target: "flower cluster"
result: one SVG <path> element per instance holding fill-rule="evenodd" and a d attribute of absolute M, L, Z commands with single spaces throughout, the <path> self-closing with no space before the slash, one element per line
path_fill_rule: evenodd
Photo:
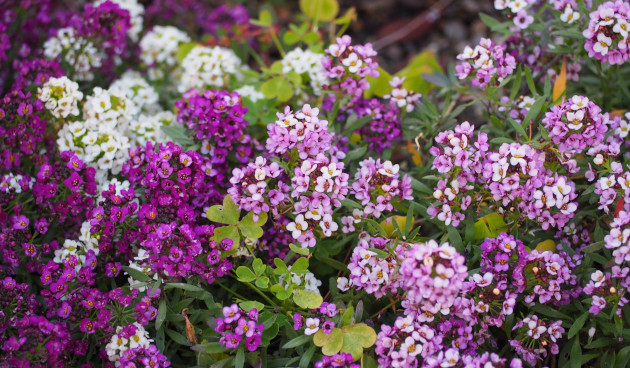
<path fill-rule="evenodd" d="M 188 53 L 181 64 L 182 71 L 178 85 L 179 92 L 183 93 L 188 91 L 193 88 L 203 90 L 209 87 L 224 87 L 229 77 L 236 74 L 241 66 L 242 62 L 232 50 L 218 46 L 213 47 L 197 46 Z"/>
<path fill-rule="evenodd" d="M 161 79 L 163 76 L 177 65 L 177 53 L 181 44 L 186 43 L 191 41 L 190 37 L 183 31 L 173 26 L 155 26 L 143 36 L 139 44 L 141 50 L 140 59 L 148 69 L 148 75 L 152 80 Z"/>
<path fill-rule="evenodd" d="M 479 44 L 473 48 L 467 45 L 463 52 L 456 57 L 462 62 L 456 66 L 457 77 L 462 80 L 467 78 L 473 74 L 472 84 L 483 89 L 489 86 L 497 86 L 509 75 L 516 69 L 516 59 L 511 55 L 506 53 L 503 47 L 486 38 L 482 38 Z"/>
<path fill-rule="evenodd" d="M 555 253 L 550 251 L 539 252 L 534 249 L 526 258 L 527 264 L 531 269 L 532 274 L 527 277 L 527 292 L 524 298 L 525 303 L 532 303 L 537 299 L 540 304 L 551 303 L 555 305 L 560 305 L 569 303 L 572 297 L 576 297 L 580 294 L 581 289 L 578 285 L 577 277 L 571 272 L 581 263 L 580 256 L 576 255 L 572 257 L 566 252 Z"/>
<path fill-rule="evenodd" d="M 246 347 L 248 351 L 255 351 L 261 343 L 262 332 L 264 328 L 263 324 L 258 323 L 259 312 L 256 308 L 252 308 L 248 313 L 240 309 L 237 304 L 233 304 L 222 308 L 223 318 L 217 318 L 215 331 L 221 334 L 219 343 L 227 349 L 236 349 L 240 346 Z"/>
<path fill-rule="evenodd" d="M 141 114 L 135 119 L 130 122 L 129 127 L 130 135 L 132 138 L 132 146 L 143 146 L 150 141 L 158 144 L 162 143 L 163 144 L 172 141 L 170 137 L 163 132 L 162 127 L 174 125 L 176 119 L 176 115 L 170 111 L 166 110 L 151 114 Z"/>
<path fill-rule="evenodd" d="M 320 307 L 315 309 L 310 313 L 310 317 L 304 318 L 301 313 L 293 313 L 293 327 L 295 331 L 297 331 L 304 327 L 304 335 L 313 335 L 321 329 L 324 334 L 330 334 L 335 326 L 335 324 L 332 319 L 338 315 L 339 311 L 334 303 L 323 302 Z"/>
<path fill-rule="evenodd" d="M 425 243 L 411 244 L 409 248 L 404 251 L 400 265 L 399 273 L 401 282 L 401 287 L 407 294 L 402 304 L 405 308 L 405 313 L 416 318 L 420 322 L 429 322 L 433 320 L 433 316 L 439 312 L 447 311 L 451 308 L 465 281 L 468 276 L 465 258 L 447 243 L 439 245 L 436 241 L 432 240 Z"/>
<path fill-rule="evenodd" d="M 138 72 L 132 71 L 127 71 L 118 79 L 111 84 L 109 90 L 112 91 L 123 91 L 126 95 L 127 99 L 131 101 L 130 105 L 133 105 L 136 114 L 141 113 L 155 113 L 161 109 L 158 103 L 159 96 L 156 91 Z"/>
<path fill-rule="evenodd" d="M 284 172 L 276 162 L 270 162 L 266 159 L 262 157 L 257 157 L 255 162 L 249 164 L 243 168 L 235 168 L 230 179 L 231 186 L 228 190 L 232 200 L 239 208 L 248 211 L 253 211 L 256 216 L 263 212 L 268 213 L 271 208 L 275 208 L 287 198 L 289 189 L 281 180 L 277 183 L 278 190 L 274 186 L 270 186 L 269 182 L 281 176 Z"/>
<path fill-rule="evenodd" d="M 528 364 L 535 365 L 546 357 L 550 351 L 553 354 L 559 354 L 558 340 L 561 339 L 565 331 L 561 320 L 550 322 L 541 319 L 536 315 L 532 315 L 517 322 L 513 328 L 518 338 L 510 340 L 510 344 L 523 359 Z"/>
<path fill-rule="evenodd" d="M 378 159 L 369 158 L 359 162 L 359 168 L 355 175 L 355 179 L 350 192 L 363 207 L 364 216 L 372 216 L 376 218 L 380 217 L 383 212 L 390 212 L 394 210 L 391 201 L 397 197 L 401 200 L 408 200 L 412 199 L 411 178 L 405 175 L 401 178 L 399 172 L 399 165 L 395 165 L 390 161 L 382 162 Z"/>
<path fill-rule="evenodd" d="M 392 104 L 396 105 L 396 108 L 403 109 L 407 112 L 412 112 L 419 101 L 422 96 L 418 93 L 413 92 L 415 91 L 410 91 L 403 87 L 406 77 L 401 78 L 399 77 L 394 77 L 389 83 L 393 89 L 391 93 L 384 96 L 385 99 L 389 99 Z"/>
<path fill-rule="evenodd" d="M 348 353 L 338 353 L 331 356 L 323 356 L 322 360 L 315 363 L 315 368 L 360 368 L 360 364 L 355 364 L 352 355 Z"/>
<path fill-rule="evenodd" d="M 379 366 L 404 367 L 413 367 L 420 366 L 419 362 L 422 358 L 430 356 L 438 350 L 441 343 L 439 336 L 436 336 L 436 331 L 431 327 L 419 322 L 410 316 L 397 318 L 393 326 L 383 324 L 378 335 L 375 351 L 378 357 Z"/>
<path fill-rule="evenodd" d="M 149 339 L 149 334 L 143 327 L 143 326 L 137 323 L 133 323 L 123 327 L 119 325 L 116 329 L 116 333 L 111 336 L 110 342 L 106 345 L 105 350 L 109 361 L 114 362 L 115 366 L 117 367 L 121 365 L 120 361 L 125 352 L 130 349 L 149 348 L 153 340 Z"/>
<path fill-rule="evenodd" d="M 584 47 L 590 57 L 600 60 L 602 64 L 606 63 L 613 64 L 622 64 L 626 62 L 630 56 L 628 34 L 630 22 L 630 6 L 627 2 L 620 0 L 614 1 L 607 1 L 603 3 L 594 11 L 589 14 L 589 24 L 587 29 L 583 31 L 583 35 L 586 39 Z"/>
<path fill-rule="evenodd" d="M 319 118 L 319 108 L 308 105 L 303 106 L 300 110 L 293 112 L 288 105 L 282 113 L 277 113 L 277 118 L 276 122 L 267 126 L 269 136 L 266 142 L 266 148 L 269 153 L 274 155 L 283 156 L 296 148 L 300 159 L 304 160 L 309 157 L 315 157 L 321 152 L 325 152 L 331 147 L 332 137 L 328 131 L 328 121 Z"/>
<path fill-rule="evenodd" d="M 53 116 L 57 118 L 66 118 L 70 115 L 76 116 L 79 115 L 79 109 L 77 103 L 83 99 L 83 93 L 79 91 L 79 87 L 77 83 L 64 76 L 59 78 L 52 77 L 38 89 L 38 99 L 43 102 L 46 109 L 50 111 Z"/>
<path fill-rule="evenodd" d="M 328 83 L 325 71 L 322 65 L 322 59 L 325 55 L 315 53 L 310 50 L 304 50 L 300 48 L 295 48 L 286 54 L 282 60 L 282 73 L 288 73 L 291 71 L 301 75 L 306 75 L 315 95 L 320 95 L 321 93 L 322 87 Z"/>
<path fill-rule="evenodd" d="M 604 141 L 604 136 L 607 131 L 608 115 L 602 114 L 602 110 L 585 96 L 573 96 L 570 100 L 566 101 L 560 105 L 552 107 L 551 111 L 547 112 L 542 121 L 545 127 L 549 132 L 549 137 L 553 143 L 557 145 L 560 152 L 580 152 L 590 147 L 598 145 Z"/>
<path fill-rule="evenodd" d="M 345 291 L 351 287 L 357 290 L 364 290 L 369 294 L 374 294 L 377 298 L 381 298 L 389 292 L 396 295 L 401 281 L 397 275 L 398 267 L 398 262 L 393 256 L 389 254 L 385 257 L 379 255 L 371 249 L 375 249 L 390 253 L 386 246 L 389 240 L 378 237 L 370 237 L 366 234 L 362 234 L 358 244 L 353 250 L 348 265 L 350 279 L 342 278 L 338 279 L 337 283 L 340 290 Z M 396 254 L 404 252 L 404 246 L 400 244 L 395 247 Z"/>
<path fill-rule="evenodd" d="M 338 91 L 356 98 L 362 96 L 363 92 L 369 88 L 369 83 L 366 76 L 379 77 L 378 64 L 374 59 L 377 54 L 370 43 L 363 45 L 352 45 L 352 39 L 347 35 L 337 38 L 336 43 L 332 44 L 325 51 L 326 55 L 322 60 L 322 64 L 324 68 L 326 77 L 330 79 L 330 84 L 324 88 Z"/>
<path fill-rule="evenodd" d="M 472 196 L 468 193 L 474 188 L 473 184 L 482 168 L 483 161 L 489 148 L 487 135 L 480 131 L 475 139 L 474 128 L 469 122 L 464 122 L 455 127 L 454 131 L 447 131 L 439 133 L 435 139 L 437 144 L 430 149 L 430 154 L 434 156 L 433 168 L 446 177 L 437 183 L 433 196 L 438 202 L 430 207 L 427 211 L 432 218 L 436 217 L 447 225 L 458 226 L 465 217 L 463 212 L 467 210 L 472 203 Z"/>

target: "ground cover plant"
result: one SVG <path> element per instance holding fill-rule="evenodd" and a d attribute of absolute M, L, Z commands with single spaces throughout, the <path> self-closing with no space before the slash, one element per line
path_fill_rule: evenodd
<path fill-rule="evenodd" d="M 0 367 L 580 367 L 626 367 L 630 359 L 630 265 L 630 84 L 630 3 L 626 1 L 494 0 L 495 14 L 479 14 L 490 35 L 463 49 L 445 66 L 430 51 L 421 52 L 395 73 L 379 66 L 378 54 L 370 43 L 359 44 L 346 32 L 358 16 L 353 8 L 342 9 L 336 0 L 301 0 L 281 22 L 277 2 L 250 7 L 186 0 L 68 2 L 0 0 Z"/>

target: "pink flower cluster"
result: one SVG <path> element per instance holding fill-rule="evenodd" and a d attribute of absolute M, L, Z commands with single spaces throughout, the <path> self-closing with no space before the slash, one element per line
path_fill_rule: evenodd
<path fill-rule="evenodd" d="M 433 166 L 439 173 L 444 174 L 444 179 L 438 181 L 433 196 L 438 201 L 437 205 L 432 205 L 427 211 L 433 218 L 437 217 L 447 225 L 458 226 L 465 217 L 463 212 L 467 210 L 472 202 L 472 196 L 467 193 L 473 189 L 476 178 L 482 169 L 482 164 L 489 148 L 487 135 L 480 131 L 475 139 L 473 132 L 475 128 L 468 122 L 463 122 L 455 127 L 454 131 L 450 130 L 439 133 L 435 140 L 437 144 L 430 149 L 430 154 L 434 156 Z"/>
<path fill-rule="evenodd" d="M 304 159 L 317 156 L 321 152 L 325 152 L 331 147 L 332 141 L 332 137 L 328 132 L 328 121 L 319 118 L 319 108 L 308 105 L 303 106 L 300 110 L 293 112 L 288 105 L 282 113 L 277 113 L 278 120 L 273 124 L 267 126 L 269 136 L 266 142 L 266 148 L 269 153 L 273 155 L 282 156 L 289 153 L 296 147 L 300 159 Z"/>
<path fill-rule="evenodd" d="M 590 21 L 587 29 L 582 32 L 586 40 L 584 46 L 589 56 L 601 61 L 602 63 L 617 64 L 622 64 L 626 62 L 630 56 L 628 33 L 630 29 L 630 3 L 620 0 L 603 2 L 595 11 L 590 13 Z"/>
<path fill-rule="evenodd" d="M 495 201 L 494 205 L 500 213 L 506 216 L 513 214 L 517 220 L 531 219 L 541 224 L 544 230 L 552 226 L 561 228 L 574 216 L 577 209 L 575 184 L 567 178 L 554 173 L 545 168 L 545 154 L 527 145 L 516 143 L 503 143 L 497 151 L 488 151 L 487 136 L 481 132 L 472 146 L 474 127 L 467 122 L 457 125 L 454 131 L 441 132 L 436 139 L 437 146 L 431 148 L 430 153 L 435 156 L 433 167 L 445 177 L 438 182 L 434 192 L 434 197 L 438 202 L 428 209 L 428 213 L 448 225 L 458 226 L 465 217 L 464 213 L 473 201 L 483 201 L 487 194 Z"/>
<path fill-rule="evenodd" d="M 380 217 L 383 212 L 390 212 L 394 210 L 391 201 L 396 198 L 403 200 L 412 200 L 411 178 L 405 175 L 401 178 L 399 172 L 399 164 L 393 164 L 390 160 L 382 162 L 378 159 L 368 158 L 358 163 L 360 167 L 355 174 L 355 181 L 352 185 L 351 192 L 358 201 L 364 206 L 363 212 L 366 217 L 371 216 L 376 218 Z"/>
<path fill-rule="evenodd" d="M 404 317 L 398 317 L 392 326 L 383 324 L 377 338 L 375 351 L 378 358 L 379 367 L 418 367 L 423 358 L 428 357 L 441 349 L 441 337 L 436 335 L 435 331 L 432 327 L 420 323 L 414 318 L 408 316 Z"/>
<path fill-rule="evenodd" d="M 300 242 L 303 247 L 313 247 L 316 241 L 314 232 L 320 229 L 325 237 L 331 236 L 333 232 L 338 231 L 338 225 L 332 218 L 334 207 L 341 207 L 341 201 L 345 199 L 349 189 L 348 181 L 349 175 L 343 172 L 344 162 L 337 162 L 320 153 L 316 158 L 308 158 L 302 162 L 300 166 L 294 169 L 294 175 L 291 179 L 292 190 L 291 194 L 294 204 L 293 214 L 296 215 L 295 220 L 287 225 L 287 230 L 291 232 L 294 239 Z"/>
<path fill-rule="evenodd" d="M 234 168 L 232 172 L 232 177 L 229 182 L 233 185 L 228 190 L 232 200 L 239 208 L 248 211 L 253 211 L 256 217 L 263 212 L 268 213 L 271 208 L 276 208 L 288 195 L 289 187 L 280 179 L 277 184 L 277 189 L 270 189 L 269 182 L 282 176 L 284 172 L 276 162 L 271 162 L 262 157 L 257 157 L 255 162 L 250 162 L 245 168 Z"/>
<path fill-rule="evenodd" d="M 326 56 L 322 58 L 322 64 L 324 68 L 326 76 L 332 80 L 331 85 L 325 87 L 337 91 L 341 91 L 353 97 L 358 97 L 362 96 L 363 92 L 368 89 L 370 85 L 366 76 L 379 77 L 378 67 L 378 63 L 373 59 L 377 54 L 370 43 L 363 45 L 351 45 L 352 41 L 350 36 L 346 35 L 337 38 L 336 43 L 331 45 L 325 50 Z"/>
<path fill-rule="evenodd" d="M 553 143 L 557 145 L 560 152 L 580 152 L 590 147 L 595 146 L 603 142 L 607 131 L 608 115 L 603 115 L 601 109 L 586 97 L 582 96 L 573 96 L 570 100 L 566 101 L 560 105 L 552 107 L 551 111 L 547 112 L 542 122 L 549 133 L 549 137 Z"/>
<path fill-rule="evenodd" d="M 424 243 L 412 244 L 402 255 L 399 272 L 401 288 L 407 292 L 402 304 L 407 315 L 415 317 L 420 322 L 431 322 L 436 314 L 440 312 L 447 314 L 449 309 L 453 304 L 457 295 L 459 294 L 468 275 L 465 258 L 447 243 L 440 245 L 434 239 Z"/>
<path fill-rule="evenodd" d="M 533 303 L 536 301 L 541 304 L 552 304 L 557 306 L 569 303 L 571 299 L 579 296 L 581 292 L 581 287 L 579 287 L 577 278 L 571 271 L 581 264 L 580 255 L 571 256 L 565 252 L 556 253 L 549 251 L 540 252 L 534 249 L 527 257 L 527 266 L 531 267 L 532 273 L 527 279 L 527 292 L 523 299 L 527 303 Z"/>
<path fill-rule="evenodd" d="M 599 196 L 599 205 L 598 209 L 603 210 L 604 213 L 609 213 L 611 208 L 615 206 L 618 203 L 622 204 L 624 210 L 629 211 L 630 209 L 630 171 L 623 171 L 621 163 L 617 162 L 611 162 L 611 170 L 606 177 L 606 175 L 602 175 L 595 184 L 595 188 L 594 193 Z"/>
<path fill-rule="evenodd" d="M 591 274 L 590 279 L 583 290 L 586 295 L 592 295 L 591 305 L 589 312 L 594 315 L 597 315 L 608 306 L 611 306 L 619 318 L 623 318 L 623 308 L 629 301 L 627 297 L 627 292 L 630 285 L 630 268 L 626 266 L 622 267 L 615 265 L 608 271 L 603 271 L 597 270 Z"/>
<path fill-rule="evenodd" d="M 502 82 L 504 78 L 511 74 L 516 69 L 516 59 L 511 55 L 506 53 L 503 47 L 486 38 L 482 38 L 479 44 L 473 48 L 466 46 L 462 54 L 457 55 L 457 60 L 463 61 L 456 66 L 456 74 L 458 78 L 462 80 L 467 78 L 472 75 L 472 84 L 483 89 L 489 86 L 497 86 Z"/>
<path fill-rule="evenodd" d="M 537 315 L 532 315 L 517 322 L 513 328 L 516 333 L 517 338 L 510 340 L 510 344 L 523 359 L 528 363 L 534 366 L 545 358 L 549 351 L 556 356 L 559 352 L 559 348 L 557 341 L 562 338 L 565 331 L 560 320 L 551 323 L 541 319 Z"/>
<path fill-rule="evenodd" d="M 400 285 L 400 280 L 397 274 L 398 262 L 390 253 L 385 257 L 379 255 L 371 249 L 377 249 L 388 253 L 387 244 L 390 240 L 377 237 L 371 237 L 365 233 L 362 233 L 357 246 L 353 250 L 348 266 L 350 273 L 348 283 L 345 279 L 343 283 L 359 290 L 364 290 L 369 294 L 374 294 L 378 299 L 389 293 L 396 294 Z M 401 254 L 404 250 L 403 244 L 398 244 L 395 250 L 396 254 Z"/>

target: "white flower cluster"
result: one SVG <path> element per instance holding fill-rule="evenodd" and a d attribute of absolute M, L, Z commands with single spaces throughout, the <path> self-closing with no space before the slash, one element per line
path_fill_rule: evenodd
<path fill-rule="evenodd" d="M 322 284 L 322 281 L 318 280 L 313 273 L 309 272 L 303 274 L 291 273 L 291 279 L 294 284 L 298 286 L 304 286 L 304 290 L 319 294 L 320 294 L 319 288 Z"/>
<path fill-rule="evenodd" d="M 517 13 L 525 9 L 535 1 L 533 0 L 495 0 L 494 3 L 495 9 L 499 10 L 503 10 L 508 9 L 513 13 Z"/>
<path fill-rule="evenodd" d="M 57 144 L 60 151 L 73 150 L 80 159 L 96 168 L 96 183 L 102 183 L 106 181 L 110 171 L 115 175 L 121 172 L 123 164 L 127 161 L 130 144 L 128 129 L 130 122 L 136 110 L 134 105 L 121 90 L 115 89 L 105 90 L 99 87 L 95 87 L 92 95 L 87 97 L 83 109 L 84 121 L 73 122 L 63 126 L 59 133 Z"/>
<path fill-rule="evenodd" d="M 16 175 L 9 173 L 10 174 L 0 176 L 0 192 L 8 192 L 12 189 L 14 189 L 16 194 L 22 193 L 22 187 L 19 182 L 22 181 L 24 177 L 21 175 Z M 28 189 L 32 188 L 32 186 L 35 182 L 35 178 L 30 178 Z"/>
<path fill-rule="evenodd" d="M 219 46 L 211 47 L 199 46 L 192 49 L 181 63 L 182 71 L 178 88 L 179 92 L 183 93 L 188 91 L 192 88 L 202 90 L 208 87 L 223 87 L 226 83 L 227 77 L 232 74 L 237 74 L 238 69 L 242 67 L 242 62 L 232 50 Z"/>
<path fill-rule="evenodd" d="M 110 90 L 119 90 L 125 92 L 128 99 L 132 101 L 136 108 L 138 113 L 142 112 L 152 114 L 160 110 L 160 107 L 158 102 L 159 96 L 155 89 L 136 71 L 127 71 L 117 80 L 110 85 Z"/>
<path fill-rule="evenodd" d="M 149 348 L 153 340 L 149 338 L 149 333 L 138 322 L 134 322 L 136 329 L 135 334 L 127 338 L 123 338 L 120 334 L 124 328 L 119 325 L 116 329 L 116 333 L 111 338 L 110 342 L 106 345 L 105 349 L 108 357 L 111 362 L 114 362 L 115 366 L 120 366 L 120 358 L 123 353 L 129 349 L 139 348 Z"/>
<path fill-rule="evenodd" d="M 282 72 L 287 73 L 293 70 L 298 74 L 307 74 L 309 78 L 311 87 L 312 87 L 316 95 L 321 95 L 322 86 L 328 83 L 322 63 L 323 54 L 315 53 L 309 50 L 304 50 L 300 48 L 295 48 L 286 54 L 282 61 Z"/>
<path fill-rule="evenodd" d="M 141 49 L 141 54 L 140 59 L 148 68 L 156 65 L 162 65 L 169 68 L 177 65 L 177 53 L 181 44 L 191 41 L 190 37 L 184 32 L 173 26 L 156 26 L 144 35 L 139 44 Z"/>
<path fill-rule="evenodd" d="M 74 254 L 78 261 L 75 270 L 78 272 L 85 263 L 86 255 L 90 250 L 94 251 L 94 255 L 99 255 L 98 240 L 91 232 L 91 227 L 89 220 L 82 223 L 78 240 L 65 239 L 63 246 L 59 249 L 55 250 L 53 261 L 56 263 L 60 264 Z"/>
<path fill-rule="evenodd" d="M 255 102 L 265 97 L 264 96 L 264 95 L 253 86 L 249 85 L 245 85 L 235 90 L 234 92 L 238 93 L 239 95 L 243 97 L 248 98 L 253 102 Z"/>
<path fill-rule="evenodd" d="M 65 76 L 59 78 L 51 77 L 49 79 L 42 87 L 38 88 L 38 97 L 44 104 L 47 110 L 48 110 L 57 118 L 61 117 L 65 118 L 70 114 L 75 116 L 79 115 L 78 101 L 83 100 L 83 93 L 79 91 L 79 85 Z"/>
<path fill-rule="evenodd" d="M 128 37 L 134 42 L 137 42 L 139 34 L 140 34 L 143 28 L 143 18 L 145 10 L 143 5 L 139 4 L 136 0 L 97 0 L 94 4 L 94 6 L 98 6 L 107 1 L 117 4 L 120 8 L 129 11 L 131 27 L 127 32 Z"/>
<path fill-rule="evenodd" d="M 92 70 L 101 67 L 103 57 L 102 52 L 95 48 L 92 42 L 85 39 L 76 37 L 74 29 L 70 27 L 66 27 L 58 30 L 56 35 L 48 39 L 43 45 L 44 51 L 44 55 L 49 59 L 55 59 L 63 53 L 63 60 L 74 67 L 76 80 L 92 80 L 94 77 Z"/>
<path fill-rule="evenodd" d="M 132 141 L 132 146 L 143 146 L 149 141 L 159 144 L 171 141 L 170 137 L 164 133 L 161 127 L 171 125 L 176 119 L 176 115 L 170 111 L 162 111 L 155 114 L 141 114 L 138 118 L 133 120 L 130 124 L 130 134 Z"/>

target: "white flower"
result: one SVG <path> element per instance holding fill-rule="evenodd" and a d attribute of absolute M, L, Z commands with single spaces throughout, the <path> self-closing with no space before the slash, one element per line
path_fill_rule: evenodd
<path fill-rule="evenodd" d="M 319 329 L 320 320 L 316 318 L 307 318 L 306 321 L 305 325 L 306 327 L 305 332 L 304 330 L 305 335 L 311 335 L 317 332 Z"/>
<path fill-rule="evenodd" d="M 493 279 L 493 274 L 489 272 L 488 272 L 483 275 L 483 276 L 479 274 L 475 274 L 472 276 L 473 280 L 477 285 L 477 286 L 482 287 L 482 288 L 487 286 L 490 285 Z"/>
<path fill-rule="evenodd" d="M 300 48 L 295 48 L 287 53 L 282 60 L 282 73 L 288 73 L 293 70 L 298 74 L 305 74 L 307 75 L 315 95 L 320 95 L 322 91 L 322 86 L 328 83 L 327 77 L 321 61 L 324 55 L 315 53 L 309 50 L 304 50 Z"/>
<path fill-rule="evenodd" d="M 338 277 L 337 280 L 337 288 L 342 292 L 348 291 L 350 288 L 350 282 L 348 278 L 344 277 Z"/>
<path fill-rule="evenodd" d="M 562 15 L 560 17 L 561 20 L 566 23 L 571 24 L 580 19 L 580 15 L 577 11 L 576 13 L 569 4 L 567 4 Z"/>
<path fill-rule="evenodd" d="M 358 58 L 358 56 L 356 53 L 352 52 L 346 58 L 342 60 L 342 64 L 348 67 L 348 71 L 351 73 L 357 73 L 362 64 L 362 60 Z"/>
<path fill-rule="evenodd" d="M 337 168 L 337 164 L 336 162 L 332 162 L 327 166 L 323 167 L 319 170 L 322 172 L 322 176 L 326 179 L 330 179 L 334 178 L 338 176 L 342 173 L 342 170 Z"/>
<path fill-rule="evenodd" d="M 127 71 L 117 80 L 110 85 L 110 90 L 121 90 L 126 96 L 135 106 L 134 113 L 136 114 L 142 112 L 151 114 L 159 111 L 160 109 L 158 102 L 159 97 L 156 91 L 138 72 L 132 71 Z"/>
<path fill-rule="evenodd" d="M 245 98 L 247 98 L 254 102 L 264 98 L 264 96 L 261 91 L 256 90 L 254 86 L 249 85 L 245 85 L 235 90 L 236 93 Z"/>
<path fill-rule="evenodd" d="M 593 46 L 593 50 L 598 53 L 599 53 L 603 56 L 605 56 L 608 52 L 608 48 L 611 46 L 612 42 L 612 38 L 611 38 L 607 36 L 603 33 L 599 33 L 597 37 L 597 41 Z"/>
<path fill-rule="evenodd" d="M 620 126 L 617 128 L 616 133 L 622 138 L 624 138 L 628 136 L 628 132 L 630 128 L 630 126 L 628 122 L 624 120 L 621 120 L 620 122 Z"/>
<path fill-rule="evenodd" d="M 50 77 L 47 82 L 38 89 L 38 98 L 45 103 L 45 107 L 57 118 L 61 117 L 65 118 L 69 115 L 77 116 L 79 113 L 77 102 L 83 100 L 83 93 L 79 91 L 79 87 L 77 83 L 69 79 L 65 76 L 59 77 L 61 78 Z"/>
<path fill-rule="evenodd" d="M 574 112 L 570 111 L 568 111 L 566 115 L 568 122 L 567 126 L 571 129 L 575 130 L 579 130 L 583 125 L 582 120 L 583 122 L 584 116 L 584 110 L 582 109 L 583 110 L 578 110 Z"/>
<path fill-rule="evenodd" d="M 393 165 L 391 161 L 387 160 L 388 161 L 383 162 L 383 167 L 378 170 L 378 172 L 382 175 L 389 177 L 393 177 L 397 175 L 399 171 L 399 165 L 397 164 Z"/>
<path fill-rule="evenodd" d="M 156 67 L 157 63 L 169 68 L 175 66 L 177 62 L 177 53 L 181 44 L 191 41 L 190 37 L 184 32 L 173 26 L 155 26 L 148 32 L 143 37 L 139 44 L 141 51 L 140 59 L 148 67 Z"/>
<path fill-rule="evenodd" d="M 511 0 L 508 5 L 512 13 L 517 13 L 522 10 L 526 8 L 528 6 L 528 2 L 525 0 Z"/>
<path fill-rule="evenodd" d="M 291 232 L 294 239 L 298 239 L 302 234 L 304 231 L 308 230 L 308 224 L 304 219 L 304 215 L 300 214 L 296 217 L 296 218 L 294 222 L 289 223 L 286 227 L 287 230 Z"/>
<path fill-rule="evenodd" d="M 328 237 L 332 235 L 332 232 L 336 231 L 338 228 L 338 224 L 333 220 L 331 215 L 329 214 L 325 214 L 319 224 L 322 229 L 325 236 Z"/>
<path fill-rule="evenodd" d="M 319 221 L 322 218 L 323 208 L 321 205 L 319 207 L 315 209 L 311 209 L 310 211 L 306 212 L 305 217 L 306 219 L 310 219 L 315 221 Z"/>
<path fill-rule="evenodd" d="M 601 286 L 605 280 L 605 276 L 602 271 L 598 270 L 591 274 L 591 279 L 594 283 L 594 287 L 596 287 L 596 288 Z"/>
<path fill-rule="evenodd" d="M 238 71 L 242 66 L 242 62 L 231 49 L 224 48 L 219 46 L 211 47 L 199 46 L 192 49 L 183 60 L 181 64 L 182 74 L 181 74 L 178 88 L 179 92 L 183 93 L 193 88 L 201 90 L 211 87 L 224 87 L 226 81 L 229 75 L 236 75 Z"/>

